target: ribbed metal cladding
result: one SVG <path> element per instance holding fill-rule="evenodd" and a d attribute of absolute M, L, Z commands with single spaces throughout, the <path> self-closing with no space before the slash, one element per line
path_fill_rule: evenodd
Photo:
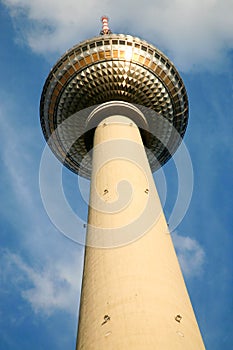
<path fill-rule="evenodd" d="M 150 132 L 144 142 L 152 172 L 167 162 L 179 145 L 186 129 L 188 118 L 188 103 L 186 91 L 182 80 L 174 66 L 164 54 L 155 47 L 140 39 L 128 35 L 116 34 L 110 34 L 96 37 L 78 44 L 64 54 L 51 71 L 47 79 L 42 93 L 40 109 L 41 123 L 44 135 L 54 153 L 69 169 L 85 177 L 90 178 L 91 172 L 91 156 L 88 152 L 88 148 L 85 141 L 86 125 L 86 120 L 93 106 L 114 100 L 120 100 L 135 104 L 144 112 L 148 122 Z M 66 120 L 66 126 L 58 131 L 57 127 Z M 163 116 L 164 124 L 152 114 Z M 77 112 L 77 117 L 72 119 L 69 125 L 68 118 Z M 75 141 L 70 148 L 69 142 L 71 139 Z M 80 137 L 76 140 L 77 130 Z"/>

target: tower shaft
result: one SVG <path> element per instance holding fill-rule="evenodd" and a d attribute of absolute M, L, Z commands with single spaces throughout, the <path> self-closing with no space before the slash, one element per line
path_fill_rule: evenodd
<path fill-rule="evenodd" d="M 112 116 L 102 121 L 98 126 L 95 132 L 93 154 L 93 166 L 88 221 L 87 240 L 81 298 L 77 350 L 110 350 L 149 349 L 170 350 L 198 350 L 205 349 L 171 239 L 150 168 L 138 128 L 130 119 L 122 116 Z M 94 246 L 104 246 L 98 249 Z"/>

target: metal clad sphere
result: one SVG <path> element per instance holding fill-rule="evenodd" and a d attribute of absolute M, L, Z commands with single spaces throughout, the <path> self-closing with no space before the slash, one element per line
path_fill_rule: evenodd
<path fill-rule="evenodd" d="M 55 155 L 71 170 L 89 179 L 91 172 L 91 160 L 85 140 L 85 124 L 92 106 L 115 100 L 125 101 L 142 106 L 150 111 L 155 112 L 166 120 L 165 124 L 156 123 L 156 119 L 150 118 L 150 113 L 145 113 L 150 126 L 151 134 L 144 142 L 152 171 L 154 171 L 167 162 L 179 145 L 186 129 L 188 118 L 188 101 L 186 92 L 183 82 L 176 69 L 166 56 L 155 47 L 140 39 L 127 35 L 110 34 L 96 37 L 78 44 L 64 54 L 51 71 L 46 81 L 42 94 L 40 108 L 41 123 L 44 135 Z M 80 137 L 74 143 L 71 148 L 65 141 L 72 138 L 75 129 L 79 130 Z M 61 132 L 56 132 L 58 126 L 77 112 L 77 118 L 73 118 Z M 159 137 L 154 136 L 153 129 L 159 132 Z M 151 152 L 156 157 L 151 157 Z"/>

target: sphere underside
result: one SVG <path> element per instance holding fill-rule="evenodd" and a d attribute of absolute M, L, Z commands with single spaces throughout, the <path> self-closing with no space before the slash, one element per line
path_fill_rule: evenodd
<path fill-rule="evenodd" d="M 143 139 L 152 171 L 156 170 L 170 158 L 179 145 L 186 129 L 188 118 L 188 103 L 186 91 L 183 82 L 173 64 L 158 49 L 142 40 L 129 36 L 112 34 L 93 38 L 78 45 L 66 52 L 54 67 L 48 77 L 42 93 L 40 109 L 41 123 L 44 135 L 55 155 L 69 168 L 76 173 L 88 178 L 91 174 L 91 155 L 86 141 L 87 129 L 86 121 L 90 113 L 96 106 L 105 102 L 116 100 L 125 101 L 136 105 L 145 115 L 148 125 L 147 136 Z"/>

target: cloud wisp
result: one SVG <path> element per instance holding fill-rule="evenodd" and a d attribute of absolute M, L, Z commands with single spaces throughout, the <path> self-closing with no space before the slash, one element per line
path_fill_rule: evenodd
<path fill-rule="evenodd" d="M 80 265 L 81 257 L 76 254 L 68 261 L 59 261 L 54 264 L 47 264 L 45 268 L 33 267 L 24 261 L 19 254 L 14 254 L 7 250 L 1 250 L 0 266 L 5 267 L 1 269 L 0 276 L 1 283 L 5 289 L 14 287 L 13 288 L 20 293 L 21 297 L 29 303 L 35 313 L 40 313 L 46 316 L 49 316 L 56 311 L 63 311 L 73 314 L 75 310 L 77 312 L 77 300 L 80 294 L 80 285 L 77 283 L 81 276 L 77 276 L 76 266 Z"/>
<path fill-rule="evenodd" d="M 93 0 L 88 2 L 72 0 L 63 1 L 59 0 L 5 0 L 1 1 L 6 5 L 14 22 L 19 40 L 25 42 L 35 52 L 48 57 L 52 53 L 61 53 L 76 43 L 99 33 L 100 27 L 99 19 L 102 14 L 108 14 L 111 18 L 110 26 L 114 32 L 128 32 L 143 37 L 167 51 L 170 57 L 181 70 L 185 71 L 192 70 L 213 69 L 225 63 L 221 68 L 226 67 L 230 52 L 233 48 L 233 23 L 232 18 L 233 4 L 231 0 L 222 1 L 218 0 L 189 0 L 159 1 L 150 0 L 145 4 L 140 3 L 136 4 L 131 0 L 126 3 L 121 0 L 116 2 L 104 0 L 100 3 Z M 130 10 L 130 18 L 128 14 Z"/>
<path fill-rule="evenodd" d="M 83 249 L 76 245 L 66 244 L 61 236 L 57 237 L 56 231 L 50 226 L 46 215 L 40 215 L 44 213 L 39 195 L 38 172 L 37 159 L 35 155 L 37 151 L 27 146 L 33 144 L 33 129 L 20 125 L 15 132 L 14 112 L 7 113 L 9 109 L 2 107 L 0 113 L 1 124 L 4 131 L 1 135 L 4 146 L 1 150 L 0 155 L 3 166 L 2 175 L 6 182 L 6 186 L 1 184 L 2 198 L 11 198 L 10 202 L 1 207 L 1 211 L 10 223 L 14 222 L 17 229 L 13 234 L 20 236 L 20 244 L 17 249 L 23 248 L 22 251 L 28 253 L 24 254 L 12 253 L 10 249 L 0 249 L 0 281 L 1 289 L 6 290 L 14 288 L 31 306 L 34 312 L 49 315 L 57 310 L 65 311 L 71 313 L 77 309 L 82 273 Z M 40 266 L 35 266 L 34 261 L 40 261 Z M 21 135 L 27 135 L 26 139 Z"/>
<path fill-rule="evenodd" d="M 202 274 L 203 272 L 205 258 L 205 254 L 204 250 L 199 243 L 195 240 L 187 236 L 182 236 L 175 232 L 172 235 L 173 242 L 175 247 L 180 265 L 182 270 L 186 278 L 196 277 Z"/>

